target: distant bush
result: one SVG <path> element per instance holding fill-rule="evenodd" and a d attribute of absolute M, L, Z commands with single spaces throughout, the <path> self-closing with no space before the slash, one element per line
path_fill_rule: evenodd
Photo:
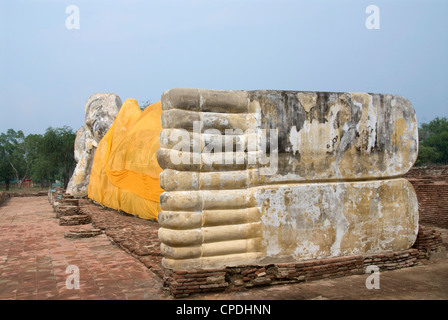
<path fill-rule="evenodd" d="M 447 118 L 439 118 L 437 117 L 429 123 L 423 123 L 419 129 L 419 151 L 418 158 L 416 162 L 416 166 L 420 166 L 438 164 L 448 164 L 448 122 Z"/>

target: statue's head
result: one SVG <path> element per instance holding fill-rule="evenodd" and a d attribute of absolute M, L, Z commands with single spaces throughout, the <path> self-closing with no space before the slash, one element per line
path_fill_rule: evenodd
<path fill-rule="evenodd" d="M 85 125 L 90 131 L 95 139 L 98 143 L 106 133 L 114 121 L 116 116 L 121 108 L 122 103 L 121 99 L 117 95 L 110 93 L 96 93 L 90 97 L 85 106 Z"/>

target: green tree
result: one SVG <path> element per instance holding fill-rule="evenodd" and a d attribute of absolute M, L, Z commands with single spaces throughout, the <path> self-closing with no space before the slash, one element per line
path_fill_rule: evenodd
<path fill-rule="evenodd" d="M 30 175 L 33 180 L 41 184 L 41 187 L 43 187 L 44 183 L 50 181 L 54 181 L 56 177 L 57 171 L 51 164 L 51 160 L 50 162 L 46 157 L 38 155 L 40 156 L 34 161 Z"/>
<path fill-rule="evenodd" d="M 76 135 L 70 127 L 65 126 L 61 128 L 48 128 L 42 137 L 42 141 L 40 147 L 40 154 L 45 156 L 44 158 L 40 158 L 37 165 L 36 170 L 42 177 L 47 176 L 59 176 L 64 182 L 64 188 L 66 188 L 72 173 L 76 165 L 76 162 L 74 158 L 74 143 Z"/>
<path fill-rule="evenodd" d="M 429 123 L 424 123 L 419 130 L 419 153 L 416 165 L 418 166 L 434 164 L 448 164 L 448 118 L 439 118 L 437 117 Z"/>
<path fill-rule="evenodd" d="M 9 190 L 10 186 L 10 180 L 14 178 L 14 173 L 10 164 L 8 160 L 6 150 L 4 146 L 2 141 L 3 137 L 1 135 L 0 138 L 0 180 L 4 180 L 5 182 L 6 190 Z"/>
<path fill-rule="evenodd" d="M 9 189 L 9 180 L 16 178 L 20 189 L 25 178 L 31 177 L 38 182 L 43 182 L 47 180 L 53 181 L 56 179 L 60 179 L 64 181 L 64 187 L 66 188 L 72 172 L 76 164 L 74 157 L 74 143 L 76 135 L 70 127 L 65 126 L 61 128 L 48 128 L 44 135 L 32 134 L 25 136 L 21 130 L 17 131 L 10 129 L 5 133 L 0 134 L 0 178 L 5 180 L 7 189 Z"/>
<path fill-rule="evenodd" d="M 45 144 L 43 135 L 31 135 L 26 137 L 28 138 L 30 144 L 33 144 L 35 156 L 33 162 L 30 172 L 30 176 L 35 182 L 39 182 L 43 188 L 44 182 L 54 181 L 57 173 L 57 169 L 49 158 L 46 152 L 45 148 Z"/>
<path fill-rule="evenodd" d="M 17 131 L 10 129 L 5 133 L 0 134 L 0 145 L 3 161 L 3 166 L 5 161 L 9 164 L 12 170 L 8 172 L 13 174 L 17 181 L 19 189 L 21 188 L 23 180 L 27 178 L 29 172 L 35 155 L 34 145 L 32 141 L 33 137 L 27 139 L 21 130 Z"/>

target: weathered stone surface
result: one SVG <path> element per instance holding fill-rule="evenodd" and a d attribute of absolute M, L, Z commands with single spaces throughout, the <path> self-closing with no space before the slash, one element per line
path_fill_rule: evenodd
<path fill-rule="evenodd" d="M 77 131 L 75 143 L 75 158 L 77 165 L 67 187 L 67 193 L 79 197 L 85 197 L 88 193 L 88 184 L 94 156 L 97 146 L 112 124 L 121 107 L 122 103 L 121 99 L 117 95 L 110 93 L 96 93 L 89 98 L 85 106 L 85 125 Z"/>
<path fill-rule="evenodd" d="M 418 126 L 413 108 L 408 100 L 400 96 L 360 93 L 336 93 L 273 91 L 254 91 L 245 93 L 240 91 L 216 91 L 216 102 L 210 98 L 214 90 L 182 89 L 174 89 L 164 93 L 162 100 L 163 113 L 162 118 L 163 129 L 160 141 L 159 160 L 162 168 L 184 171 L 212 172 L 233 171 L 237 166 L 236 159 L 231 163 L 224 163 L 217 166 L 207 165 L 205 148 L 213 133 L 225 133 L 225 129 L 233 130 L 232 137 L 241 139 L 247 143 L 241 154 L 244 160 L 241 169 L 251 169 L 249 155 L 253 152 L 266 150 L 262 140 L 262 130 L 275 129 L 278 136 L 278 170 L 273 174 L 258 177 L 261 165 L 258 160 L 251 177 L 260 179 L 250 185 L 264 185 L 273 183 L 384 178 L 401 176 L 411 168 L 416 159 L 418 151 Z M 194 151 L 194 144 L 190 143 L 189 150 L 182 149 L 181 153 L 190 152 L 192 157 L 199 152 L 198 160 L 185 164 L 173 164 L 170 155 L 173 145 L 177 144 L 177 139 L 170 141 L 169 136 L 175 128 L 193 131 L 194 120 L 198 122 L 199 135 L 196 135 L 198 147 Z M 238 95 L 238 105 L 225 104 L 227 109 L 223 110 L 221 104 L 224 99 L 235 100 L 234 95 Z M 235 157 L 239 152 L 226 153 L 222 144 L 222 155 Z M 175 105 L 176 101 L 189 98 L 195 94 L 197 98 Z M 251 147 L 247 145 L 251 136 L 257 142 Z M 203 100 L 202 94 L 208 95 L 207 105 Z M 227 113 L 210 112 L 214 105 L 218 111 Z M 198 105 L 193 109 L 193 101 L 197 101 Z M 269 143 L 266 149 L 269 156 Z M 240 120 L 233 120 L 237 116 Z"/>
<path fill-rule="evenodd" d="M 381 252 L 391 250 L 405 250 L 412 246 L 418 231 L 417 199 L 411 184 L 400 178 L 412 167 L 417 157 L 418 145 L 417 121 L 413 108 L 409 101 L 400 96 L 362 93 L 334 93 L 279 91 L 224 91 L 193 89 L 172 89 L 162 95 L 162 131 L 160 135 L 159 164 L 164 170 L 160 177 L 161 186 L 167 191 L 160 198 L 163 212 L 159 213 L 161 248 L 164 266 L 176 269 L 218 267 L 233 265 L 290 262 L 299 260 Z"/>
<path fill-rule="evenodd" d="M 279 257 L 289 257 L 293 260 L 298 260 L 306 258 L 318 258 L 343 255 L 345 256 L 376 252 L 404 250 L 411 247 L 416 239 L 418 228 L 418 210 L 417 199 L 411 184 L 403 178 L 377 181 L 361 182 L 347 182 L 323 184 L 301 184 L 259 188 L 256 192 L 257 206 L 261 208 L 261 219 L 263 227 L 263 249 L 267 259 Z"/>

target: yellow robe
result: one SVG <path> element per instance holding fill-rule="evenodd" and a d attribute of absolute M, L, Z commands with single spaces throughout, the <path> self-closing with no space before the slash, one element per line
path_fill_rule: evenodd
<path fill-rule="evenodd" d="M 127 99 L 123 104 L 113 124 L 99 144 L 95 154 L 90 176 L 88 191 L 89 198 L 110 208 L 123 211 L 147 219 L 157 219 L 158 214 L 161 210 L 159 203 L 159 197 L 164 191 L 159 184 L 159 176 L 162 171 L 157 161 L 157 151 L 159 147 L 159 135 L 162 129 L 161 124 L 161 102 L 150 105 L 142 112 L 135 99 Z"/>

